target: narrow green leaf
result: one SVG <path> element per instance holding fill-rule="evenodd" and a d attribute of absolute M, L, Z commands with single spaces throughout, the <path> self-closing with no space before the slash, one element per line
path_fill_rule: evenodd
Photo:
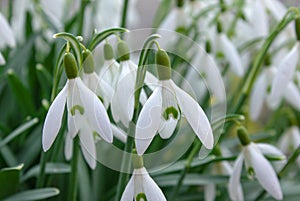
<path fill-rule="evenodd" d="M 24 132 L 28 129 L 35 125 L 37 122 L 38 124 L 38 118 L 35 118 L 23 124 L 16 129 L 8 135 L 5 139 L 0 142 L 0 149 L 5 145 L 18 136 Z"/>
<path fill-rule="evenodd" d="M 20 108 L 22 108 L 24 113 L 27 114 L 34 114 L 35 110 L 35 106 L 34 106 L 32 97 L 29 91 L 22 82 L 17 76 L 13 69 L 9 69 L 7 72 L 7 78 L 10 86 L 16 98 L 16 100 Z"/>
<path fill-rule="evenodd" d="M 28 201 L 39 200 L 49 198 L 55 196 L 59 194 L 59 190 L 56 188 L 40 188 L 42 189 L 37 189 L 24 191 L 11 196 L 3 200 L 4 201 Z"/>
<path fill-rule="evenodd" d="M 70 171 L 70 165 L 63 163 L 47 163 L 46 166 L 45 170 L 45 174 L 62 174 L 69 173 Z M 36 166 L 35 166 L 26 172 L 26 173 L 21 179 L 22 182 L 30 178 L 38 176 L 38 175 L 40 171 L 40 166 L 38 165 Z"/>
<path fill-rule="evenodd" d="M 172 0 L 162 0 L 156 12 L 152 27 L 154 28 L 158 28 L 162 22 L 170 12 L 172 7 Z"/>
<path fill-rule="evenodd" d="M 51 89 L 52 81 L 52 77 L 51 75 L 46 69 L 43 65 L 39 64 L 37 64 L 36 67 L 36 72 L 38 80 L 42 90 L 45 95 L 49 95 L 49 89 Z"/>
<path fill-rule="evenodd" d="M 78 66 L 81 67 L 82 61 L 83 61 L 83 57 L 81 49 L 80 43 L 76 37 L 72 34 L 64 32 L 60 32 L 62 33 L 58 33 L 53 36 L 53 38 L 60 38 L 64 39 L 69 42 L 70 42 L 71 46 L 75 53 L 77 61 Z"/>
<path fill-rule="evenodd" d="M 0 170 L 0 199 L 2 199 L 14 193 L 17 189 L 19 185 L 20 176 L 20 172 L 23 167 L 23 164 L 17 166 L 16 167 L 4 168 Z"/>
<path fill-rule="evenodd" d="M 120 33 L 129 32 L 129 30 L 124 28 L 109 28 L 111 29 L 107 29 L 95 35 L 90 43 L 90 45 L 88 46 L 91 51 L 95 49 L 98 45 L 99 44 L 109 36 L 113 34 Z"/>

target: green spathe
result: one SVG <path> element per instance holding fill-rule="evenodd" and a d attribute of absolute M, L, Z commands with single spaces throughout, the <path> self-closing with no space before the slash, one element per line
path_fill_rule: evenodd
<path fill-rule="evenodd" d="M 121 40 L 118 44 L 118 48 L 117 46 L 118 52 L 118 57 L 120 62 L 122 61 L 126 61 L 130 59 L 130 53 L 129 48 L 126 42 L 122 41 Z"/>
<path fill-rule="evenodd" d="M 171 79 L 171 66 L 169 57 L 166 51 L 162 49 L 159 49 L 156 54 L 156 64 L 157 72 L 159 80 L 167 80 Z"/>
<path fill-rule="evenodd" d="M 69 52 L 67 53 L 65 53 L 64 58 L 63 60 L 66 74 L 68 79 L 73 79 L 77 77 L 78 75 L 77 65 L 76 60 L 73 54 Z"/>
<path fill-rule="evenodd" d="M 84 50 L 83 53 L 83 67 L 84 73 L 89 74 L 93 73 L 94 71 L 94 61 L 93 56 L 90 50 L 86 49 L 88 50 Z"/>

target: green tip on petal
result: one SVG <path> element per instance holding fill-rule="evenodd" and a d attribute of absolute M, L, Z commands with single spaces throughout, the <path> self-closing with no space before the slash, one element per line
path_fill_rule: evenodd
<path fill-rule="evenodd" d="M 212 49 L 210 41 L 207 40 L 205 44 L 205 49 L 207 53 L 211 53 L 212 51 Z"/>
<path fill-rule="evenodd" d="M 83 53 L 83 65 L 82 63 L 83 67 L 84 73 L 89 74 L 93 73 L 94 71 L 94 61 L 92 53 L 90 50 L 84 50 Z"/>
<path fill-rule="evenodd" d="M 139 169 L 144 167 L 143 158 L 143 157 L 137 154 L 136 149 L 133 149 L 132 153 L 132 157 L 133 165 L 134 169 Z"/>
<path fill-rule="evenodd" d="M 118 57 L 120 61 L 126 61 L 130 59 L 130 53 L 129 48 L 126 42 L 122 41 L 121 41 L 119 42 L 118 43 L 118 48 L 117 46 L 118 52 Z"/>
<path fill-rule="evenodd" d="M 179 118 L 178 117 L 178 113 L 179 114 L 176 108 L 172 107 L 167 107 L 169 108 L 166 108 L 163 114 L 163 116 L 165 120 L 169 120 L 171 116 L 175 119 Z"/>
<path fill-rule="evenodd" d="M 184 5 L 184 0 L 177 0 L 177 6 L 178 8 L 182 8 Z"/>
<path fill-rule="evenodd" d="M 139 193 L 138 195 L 137 193 L 136 200 L 137 201 L 147 201 L 147 199 L 145 193 Z"/>
<path fill-rule="evenodd" d="M 171 79 L 171 66 L 169 57 L 166 51 L 162 49 L 159 49 L 156 54 L 156 64 L 157 72 L 159 80 L 167 80 Z"/>
<path fill-rule="evenodd" d="M 104 46 L 104 56 L 105 60 L 110 60 L 114 58 L 114 54 L 112 46 L 108 43 L 107 42 Z"/>
<path fill-rule="evenodd" d="M 63 61 L 65 67 L 65 71 L 68 79 L 73 79 L 77 77 L 78 73 L 76 60 L 73 54 L 69 52 L 67 53 L 65 53 Z"/>
<path fill-rule="evenodd" d="M 243 146 L 245 146 L 251 143 L 251 141 L 248 135 L 248 133 L 246 129 L 247 128 L 241 127 L 240 126 L 237 130 L 237 134 L 240 141 Z"/>
<path fill-rule="evenodd" d="M 217 24 L 217 31 L 218 33 L 222 33 L 223 29 L 222 25 L 220 21 L 218 21 Z"/>

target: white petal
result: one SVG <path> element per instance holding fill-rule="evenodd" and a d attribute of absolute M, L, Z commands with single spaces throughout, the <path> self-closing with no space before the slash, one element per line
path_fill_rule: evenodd
<path fill-rule="evenodd" d="M 161 137 L 161 138 L 166 139 L 170 138 L 173 133 L 174 132 L 177 125 L 178 119 L 173 119 L 171 116 L 170 119 L 168 121 L 162 120 L 159 130 L 160 131 L 158 131 Z"/>
<path fill-rule="evenodd" d="M 107 109 L 112 100 L 113 95 L 114 91 L 114 89 L 103 80 L 100 80 L 99 82 L 99 86 L 96 90 L 96 93 L 101 95 L 99 96 L 102 97 L 103 101 L 103 105 L 104 104 L 106 109 Z"/>
<path fill-rule="evenodd" d="M 285 14 L 287 10 L 284 4 L 281 4 L 283 3 L 277 0 L 265 0 L 263 1 L 265 5 L 271 13 L 276 19 L 278 21 L 280 21 L 283 17 Z"/>
<path fill-rule="evenodd" d="M 68 134 L 73 138 L 75 137 L 78 132 L 78 128 L 79 128 L 77 124 L 76 126 L 76 121 L 77 123 L 76 119 L 78 115 L 72 116 L 72 115 L 69 111 L 68 113 Z"/>
<path fill-rule="evenodd" d="M 262 5 L 262 1 L 255 1 L 254 4 L 253 13 L 253 17 L 252 26 L 254 26 L 254 30 L 253 33 L 256 34 L 256 37 L 264 37 L 268 35 L 268 26 L 269 28 L 268 18 L 267 14 L 263 6 Z"/>
<path fill-rule="evenodd" d="M 109 119 L 105 109 L 103 105 L 96 95 L 84 85 L 80 79 L 81 78 L 77 78 L 76 82 L 78 86 L 80 93 L 80 97 L 84 106 L 84 114 L 87 118 L 89 122 L 93 127 L 98 134 L 106 141 L 111 143 L 113 141 L 113 137 Z"/>
<path fill-rule="evenodd" d="M 47 114 L 43 128 L 43 136 L 42 140 L 43 150 L 46 151 L 50 148 L 54 141 L 60 129 L 61 125 L 62 118 L 66 101 L 68 85 L 68 81 L 63 89 L 60 92 L 54 100 L 49 109 Z"/>
<path fill-rule="evenodd" d="M 143 175 L 143 185 L 145 193 L 147 200 L 148 201 L 166 201 L 166 199 L 163 193 L 159 187 L 149 175 L 148 173 L 144 174 Z"/>
<path fill-rule="evenodd" d="M 272 84 L 271 95 L 271 99 L 280 100 L 290 81 L 292 81 L 293 75 L 294 75 L 297 64 L 299 57 L 299 47 L 300 43 L 297 43 L 293 48 L 282 60 L 279 64 L 278 66 L 278 70 L 276 74 Z"/>
<path fill-rule="evenodd" d="M 299 111 L 300 111 L 300 91 L 297 87 L 293 82 L 290 82 L 284 92 L 284 97 L 288 103 L 292 105 L 293 107 Z"/>
<path fill-rule="evenodd" d="M 80 131 L 79 133 L 81 149 L 84 157 L 91 169 L 95 169 L 96 165 L 96 149 L 93 135 L 93 131 L 88 127 L 88 124 L 86 124 Z"/>
<path fill-rule="evenodd" d="M 245 150 L 245 160 L 247 160 L 249 164 L 254 170 L 257 179 L 263 188 L 271 195 L 276 199 L 278 200 L 282 200 L 283 195 L 282 194 L 281 188 L 276 174 L 273 168 L 269 162 L 262 154 L 255 145 L 256 144 L 250 143 Z"/>
<path fill-rule="evenodd" d="M 112 98 L 111 107 L 111 109 L 112 115 L 115 122 L 118 123 L 120 120 L 120 113 L 121 115 L 120 107 L 117 95 L 115 92 Z"/>
<path fill-rule="evenodd" d="M 266 98 L 267 87 L 267 83 L 265 71 L 257 78 L 257 79 L 254 85 L 253 89 L 251 93 L 250 100 L 250 116 L 252 120 L 257 120 L 260 114 L 261 113 L 265 98 Z"/>
<path fill-rule="evenodd" d="M 126 133 L 118 127 L 113 124 L 111 124 L 112 131 L 114 136 L 118 139 L 124 143 L 126 143 L 127 137 Z"/>
<path fill-rule="evenodd" d="M 216 196 L 216 189 L 215 184 L 209 184 L 205 186 L 204 189 L 204 193 L 205 201 L 214 201 Z"/>
<path fill-rule="evenodd" d="M 280 158 L 280 159 L 284 160 L 286 157 L 279 149 L 272 145 L 264 143 L 257 143 L 256 145 L 265 156 Z"/>
<path fill-rule="evenodd" d="M 1 52 L 0 53 L 0 65 L 5 65 L 5 63 L 6 63 L 4 58 Z"/>
<path fill-rule="evenodd" d="M 122 195 L 121 200 L 122 201 L 130 201 L 134 200 L 134 183 L 133 176 L 132 176 L 127 185 L 126 186 L 126 187 Z"/>
<path fill-rule="evenodd" d="M 11 47 L 15 47 L 16 44 L 15 41 L 13 32 L 4 16 L 0 13 L 0 28 L 1 26 L 0 32 L 0 36 L 1 40 L 5 41 L 5 43 L 6 43 Z"/>
<path fill-rule="evenodd" d="M 220 36 L 220 40 L 222 44 L 222 52 L 223 52 L 231 67 L 233 72 L 235 72 L 238 76 L 242 76 L 244 73 L 244 69 L 242 64 L 240 55 L 239 54 L 233 44 L 227 37 L 225 34 L 221 34 Z"/>
<path fill-rule="evenodd" d="M 65 142 L 64 152 L 66 160 L 70 160 L 72 158 L 73 150 L 73 140 L 71 136 L 67 133 L 66 135 Z"/>
<path fill-rule="evenodd" d="M 209 149 L 212 149 L 214 144 L 214 138 L 213 136 L 211 127 L 206 115 L 198 103 L 188 94 L 182 90 L 178 87 L 172 82 L 173 87 L 175 90 L 177 100 L 181 110 L 183 114 L 191 126 L 195 133 L 199 138 L 205 147 Z"/>
<path fill-rule="evenodd" d="M 240 183 L 240 179 L 243 163 L 243 156 L 241 153 L 236 160 L 234 164 L 233 170 L 229 180 L 228 187 L 229 195 L 231 199 L 231 200 L 238 201 L 242 201 L 244 200 L 242 188 Z"/>
<path fill-rule="evenodd" d="M 137 121 L 135 137 L 136 149 L 138 154 L 141 155 L 144 153 L 150 144 L 156 133 L 157 132 L 161 122 L 162 110 L 162 108 L 161 87 L 157 87 L 149 98 L 148 100 L 143 107 L 140 113 L 139 117 Z"/>

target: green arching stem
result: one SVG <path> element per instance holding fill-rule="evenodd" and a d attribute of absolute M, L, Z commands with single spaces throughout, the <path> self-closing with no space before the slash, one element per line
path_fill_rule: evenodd
<path fill-rule="evenodd" d="M 69 184 L 68 201 L 76 201 L 77 191 L 77 178 L 78 160 L 79 140 L 79 136 L 77 136 L 72 140 L 74 140 L 73 147 L 73 151 L 71 165 L 71 170 Z"/>

